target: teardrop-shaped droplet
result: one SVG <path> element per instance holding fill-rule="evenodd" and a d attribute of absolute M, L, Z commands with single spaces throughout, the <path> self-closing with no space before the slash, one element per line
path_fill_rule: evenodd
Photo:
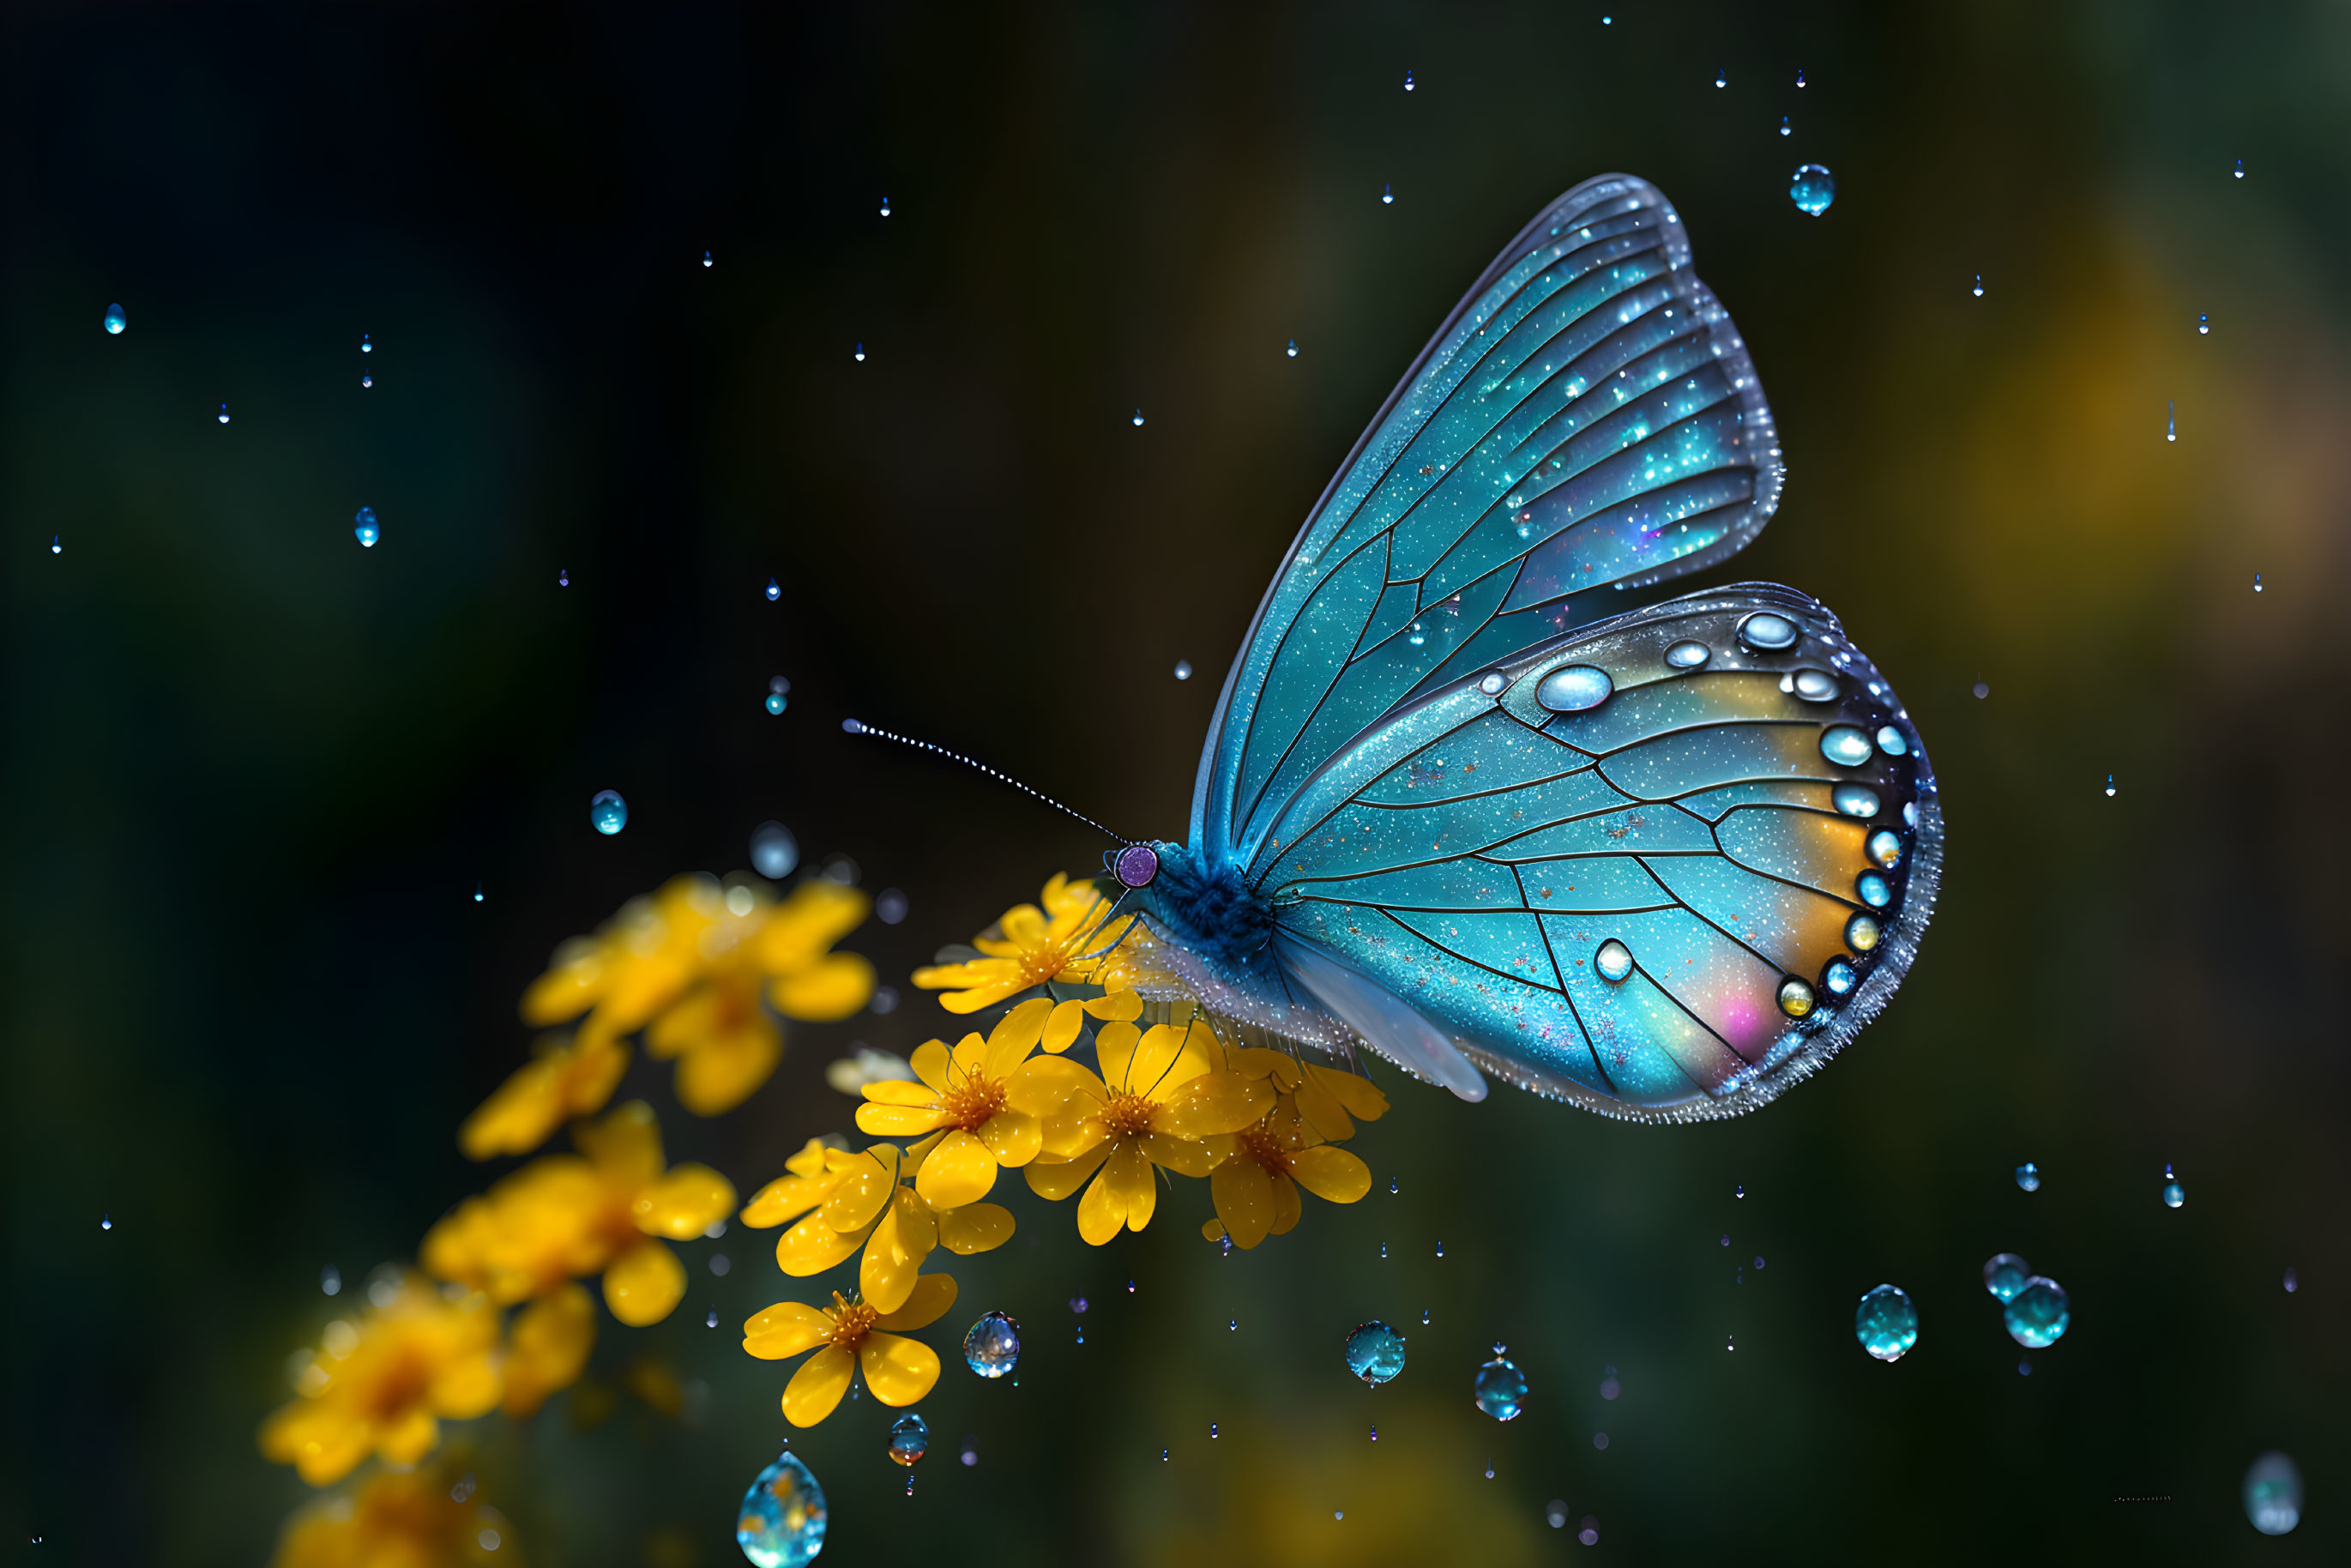
<path fill-rule="evenodd" d="M 1718 89 L 1727 88 L 1727 72 L 1719 68 L 1714 84 Z"/>
<path fill-rule="evenodd" d="M 1409 92 L 1415 90 L 1415 80 L 1413 72 L 1408 69 L 1404 81 L 1404 90 Z"/>
<path fill-rule="evenodd" d="M 1392 204 L 1394 200 L 1391 184 L 1384 183 L 1382 200 L 1383 204 Z"/>
<path fill-rule="evenodd" d="M 2015 1184 L 2023 1191 L 2030 1193 L 2037 1191 L 2042 1184 L 2042 1177 L 2035 1163 L 2028 1161 L 2016 1167 L 2014 1173 Z"/>
<path fill-rule="evenodd" d="M 377 517 L 371 507 L 362 506 L 355 515 L 354 536 L 363 548 L 372 548 L 381 537 Z"/>
<path fill-rule="evenodd" d="M 1792 135 L 1792 129 L 1787 116 L 1783 115 L 1782 125 L 1779 129 L 1779 133 L 1784 137 Z"/>
<path fill-rule="evenodd" d="M 1918 1336 L 1918 1317 L 1914 1302 L 1899 1287 L 1883 1283 L 1862 1297 L 1855 1314 L 1855 1334 L 1864 1349 L 1873 1357 L 1887 1363 L 1896 1361 L 1915 1345 Z"/>
<path fill-rule="evenodd" d="M 716 1329 L 718 1325 L 719 1318 L 716 1309 L 713 1308 L 708 1311 L 705 1320 L 705 1328 Z"/>
<path fill-rule="evenodd" d="M 590 821 L 596 831 L 606 836 L 617 834 L 624 827 L 628 818 L 628 810 L 625 800 L 618 792 L 605 789 L 595 793 L 590 801 Z"/>
<path fill-rule="evenodd" d="M 827 1520 L 825 1494 L 808 1467 L 795 1455 L 786 1452 L 758 1474 L 739 1507 L 736 1535 L 742 1552 L 756 1568 L 805 1568 L 821 1552 Z"/>
<path fill-rule="evenodd" d="M 2257 593 L 2263 591 L 2262 577 L 2261 573 L 2256 571 L 2253 587 L 2253 591 Z"/>
<path fill-rule="evenodd" d="M 1132 415 L 1132 424 L 1135 427 L 1142 427 L 1144 423 L 1144 417 L 1138 407 Z"/>
<path fill-rule="evenodd" d="M 1975 298 L 1981 298 L 1984 294 L 1984 287 L 1980 274 L 1975 276 L 1972 293 Z"/>
<path fill-rule="evenodd" d="M 2116 792 L 2113 776 L 2110 772 L 2107 778 L 2105 789 L 2105 797 L 2112 799 Z"/>
<path fill-rule="evenodd" d="M 886 218 L 892 213 L 891 199 L 885 194 L 882 199 L 879 211 L 880 215 Z"/>
<path fill-rule="evenodd" d="M 2167 401 L 2167 442 L 2176 442 L 2176 413 L 2174 402 Z"/>
<path fill-rule="evenodd" d="M 363 332 L 360 351 L 364 353 L 371 353 L 372 347 L 371 338 L 368 333 Z"/>
<path fill-rule="evenodd" d="M 705 250 L 702 264 L 706 269 L 714 265 L 714 258 L 711 251 Z"/>
<path fill-rule="evenodd" d="M 853 350 L 853 357 L 856 362 L 862 363 L 865 361 L 866 355 L 861 340 L 855 344 Z"/>
<path fill-rule="evenodd" d="M 2240 158 L 2235 161 L 2234 177 L 2241 180 L 2244 177 L 2243 159 Z"/>
<path fill-rule="evenodd" d="M 1479 1366 L 1473 1381 L 1473 1398 L 1480 1411 L 1499 1421 L 1510 1421 L 1521 1413 L 1529 1388 L 1522 1371 L 1500 1354 L 1499 1346 L 1494 1359 Z"/>
<path fill-rule="evenodd" d="M 1294 358 L 1298 356 L 1298 349 L 1294 339 L 1289 340 L 1286 350 L 1286 357 Z"/>
<path fill-rule="evenodd" d="M 1818 163 L 1806 163 L 1800 166 L 1792 176 L 1789 190 L 1791 199 L 1801 211 L 1816 217 L 1825 213 L 1834 203 L 1836 193 L 1835 183 L 1830 169 Z"/>
<path fill-rule="evenodd" d="M 51 549 L 53 555 L 62 555 L 61 535 L 53 535 Z"/>
<path fill-rule="evenodd" d="M 115 303 L 109 306 L 102 319 L 103 329 L 109 335 L 120 335 L 127 328 L 127 317 L 120 304 Z"/>
<path fill-rule="evenodd" d="M 1179 681 L 1189 681 L 1193 673 L 1193 667 L 1188 660 L 1179 659 L 1174 667 L 1174 677 Z"/>
<path fill-rule="evenodd" d="M 2198 331 L 2199 335 L 2209 335 L 2210 330 L 2209 317 L 2206 313 L 2199 313 L 2198 320 Z"/>
<path fill-rule="evenodd" d="M 772 576 L 764 591 L 766 598 L 772 602 L 778 601 L 781 595 L 778 581 Z"/>
<path fill-rule="evenodd" d="M 567 567 L 559 570 L 559 586 L 568 588 L 569 582 Z"/>
<path fill-rule="evenodd" d="M 220 404 L 217 418 L 218 423 L 225 425 L 229 423 L 231 418 L 225 402 Z"/>
<path fill-rule="evenodd" d="M 477 885 L 473 896 L 473 901 L 478 904 L 485 902 L 486 895 L 483 883 L 477 879 Z"/>
<path fill-rule="evenodd" d="M 1015 1370 L 1021 1349 L 1018 1322 L 1002 1312 L 989 1312 L 977 1320 L 967 1332 L 964 1341 L 965 1362 L 973 1373 L 985 1379 L 993 1380 L 1004 1377 Z"/>
<path fill-rule="evenodd" d="M 887 1451 L 890 1459 L 910 1469 L 926 1455 L 929 1438 L 928 1425 L 919 1414 L 910 1411 L 897 1417 L 890 1428 Z"/>

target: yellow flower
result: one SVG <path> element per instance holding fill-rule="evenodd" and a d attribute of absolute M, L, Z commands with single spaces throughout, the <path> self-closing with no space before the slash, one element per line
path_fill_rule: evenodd
<path fill-rule="evenodd" d="M 1258 1122 L 1276 1096 L 1269 1082 L 1233 1071 L 1221 1044 L 1205 1021 L 1195 1019 L 1186 1030 L 1162 1024 L 1142 1033 L 1129 1021 L 1106 1024 L 1095 1039 L 1102 1076 L 1071 1063 L 1075 1083 L 1070 1099 L 1046 1119 L 1040 1156 L 1026 1168 L 1031 1189 L 1051 1200 L 1066 1197 L 1092 1180 L 1077 1211 L 1080 1233 L 1090 1244 L 1103 1245 L 1122 1228 L 1144 1229 L 1156 1208 L 1155 1165 L 1195 1177 L 1206 1176 L 1230 1152 L 1229 1141 L 1219 1139 Z"/>
<path fill-rule="evenodd" d="M 883 1143 L 856 1153 L 829 1148 L 814 1138 L 786 1165 L 792 1174 L 764 1187 L 740 1215 L 745 1225 L 763 1228 L 801 1218 L 778 1240 L 778 1266 L 789 1276 L 809 1277 L 827 1270 L 862 1250 L 859 1287 L 865 1302 L 884 1312 L 898 1310 L 914 1291 L 920 1265 L 938 1244 L 964 1256 L 993 1249 L 1013 1235 L 1014 1218 L 1000 1206 L 981 1202 L 935 1207 L 904 1181 L 918 1180 L 926 1158 L 940 1140 L 935 1135 L 905 1151 Z"/>
<path fill-rule="evenodd" d="M 626 1069 L 630 1049 L 607 1039 L 572 1038 L 551 1034 L 541 1037 L 534 1060 L 515 1072 L 467 1118 L 459 1130 L 460 1147 L 468 1157 L 478 1160 L 536 1150 L 565 1120 L 594 1113 L 604 1106 Z"/>
<path fill-rule="evenodd" d="M 1114 990 L 1126 985 L 1122 956 L 1129 935 L 1140 936 L 1133 915 L 1107 922 L 1110 907 L 1089 882 L 1073 882 L 1057 873 L 1042 890 L 1042 908 L 1024 904 L 1006 912 L 999 924 L 1001 938 L 978 937 L 974 944 L 986 956 L 967 962 L 917 969 L 913 979 L 919 988 L 949 990 L 940 998 L 942 1007 L 959 1015 L 974 1012 L 1049 981 L 1097 984 Z"/>
<path fill-rule="evenodd" d="M 573 1385 L 584 1369 L 597 1335 L 594 1305 L 583 1288 L 569 1281 L 555 1291 L 524 1307 L 510 1322 L 501 1409 L 508 1417 L 524 1418 L 537 1412 L 549 1396 Z"/>
<path fill-rule="evenodd" d="M 438 1443 L 440 1420 L 477 1417 L 497 1404 L 502 1387 L 497 1355 L 498 1319 L 495 1306 L 475 1291 L 445 1295 L 419 1276 L 402 1279 L 381 1305 L 371 1306 L 356 1322 L 340 1319 L 327 1325 L 320 1351 L 302 1364 L 295 1383 L 299 1397 L 268 1417 L 258 1438 L 266 1458 L 293 1465 L 311 1485 L 327 1485 L 345 1475 L 373 1452 L 391 1463 L 409 1466 L 423 1458 Z"/>
<path fill-rule="evenodd" d="M 940 1359 L 928 1346 L 899 1335 L 931 1324 L 951 1308 L 957 1293 L 954 1281 L 946 1275 L 921 1276 L 899 1310 L 885 1313 L 868 1302 L 849 1301 L 835 1291 L 831 1311 L 788 1301 L 775 1304 L 745 1322 L 744 1350 L 760 1359 L 779 1360 L 813 1349 L 817 1352 L 794 1374 L 781 1398 L 782 1412 L 793 1426 L 816 1426 L 833 1411 L 848 1389 L 853 1371 L 862 1368 L 867 1386 L 880 1403 L 898 1407 L 916 1403 L 930 1392 L 939 1377 Z"/>
<path fill-rule="evenodd" d="M 1233 1135 L 1234 1153 L 1210 1174 L 1210 1189 L 1218 1217 L 1205 1223 L 1203 1232 L 1211 1241 L 1228 1235 L 1239 1248 L 1253 1249 L 1269 1234 L 1287 1234 L 1301 1216 L 1301 1186 L 1332 1203 L 1354 1203 L 1367 1193 L 1372 1178 L 1362 1159 L 1326 1142 L 1300 1112 L 1296 1095 L 1284 1092 L 1259 1123 Z"/>
<path fill-rule="evenodd" d="M 457 1462 L 445 1462 L 416 1469 L 378 1470 L 351 1494 L 325 1497 L 298 1511 L 287 1522 L 270 1568 L 456 1568 L 460 1565 L 514 1565 L 521 1561 L 510 1523 L 497 1510 L 477 1502 Z"/>
<path fill-rule="evenodd" d="M 651 1025 L 647 1043 L 652 1055 L 679 1061 L 674 1084 L 680 1103 L 696 1114 L 716 1115 L 738 1104 L 769 1078 L 784 1049 L 783 1032 L 766 1008 L 803 1021 L 834 1021 L 863 1009 L 874 988 L 874 970 L 862 956 L 829 950 L 864 919 L 871 903 L 862 892 L 819 878 L 801 883 L 780 904 L 748 882 L 725 886 L 705 875 L 675 878 L 651 899 L 634 900 L 594 936 L 569 942 L 525 995 L 522 1013 L 533 1023 L 550 1023 L 587 1014 L 579 1026 L 582 1046 L 597 1046 Z"/>
<path fill-rule="evenodd" d="M 684 1291 L 684 1266 L 660 1238 L 684 1239 L 700 1235 L 735 1206 L 736 1191 L 721 1174 L 695 1163 L 666 1169 L 657 1120 L 644 1102 L 632 1102 L 596 1123 L 579 1124 L 573 1133 L 580 1155 L 545 1155 L 503 1179 L 481 1197 L 470 1198 L 433 1228 L 421 1249 L 423 1264 L 437 1275 L 481 1289 L 503 1303 L 552 1293 L 568 1278 L 602 1273 L 605 1301 L 617 1319 L 634 1327 L 665 1319 Z"/>

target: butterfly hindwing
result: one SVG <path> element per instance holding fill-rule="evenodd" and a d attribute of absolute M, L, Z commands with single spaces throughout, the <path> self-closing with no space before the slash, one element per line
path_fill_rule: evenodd
<path fill-rule="evenodd" d="M 1678 214 L 1653 186 L 1625 175 L 1588 180 L 1552 204 L 1508 246 L 1422 352 L 1318 504 L 1273 581 L 1219 700 L 1196 789 L 1192 843 L 1221 864 L 1247 862 L 1322 763 L 1400 706 L 1557 636 L 1570 622 L 1568 598 L 1593 588 L 1648 583 L 1727 558 L 1765 524 L 1780 493 L 1778 441 L 1752 366 L 1729 319 L 1694 272 Z"/>
<path fill-rule="evenodd" d="M 1436 692 L 1391 716 L 1328 762 L 1280 817 L 1245 873 L 1290 944 L 1308 943 L 1411 1006 L 1486 1069 L 1521 1085 L 1639 1119 L 1698 1120 L 1753 1107 L 1813 1070 L 1880 1009 L 1904 975 L 1933 903 L 1943 845 L 1932 772 L 1898 697 L 1823 606 L 1792 590 L 1750 583 L 1667 602 L 1573 633 Z"/>

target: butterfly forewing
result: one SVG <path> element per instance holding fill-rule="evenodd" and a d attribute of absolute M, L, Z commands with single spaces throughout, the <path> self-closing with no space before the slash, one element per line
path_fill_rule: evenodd
<path fill-rule="evenodd" d="M 1219 701 L 1196 790 L 1192 843 L 1226 864 L 1248 861 L 1330 755 L 1462 673 L 1499 664 L 1561 634 L 1570 597 L 1596 588 L 1649 583 L 1728 557 L 1764 525 L 1778 497 L 1781 464 L 1768 409 L 1736 329 L 1695 273 L 1678 216 L 1654 186 L 1614 174 L 1584 183 L 1551 205 L 1504 250 L 1422 352 L 1318 505 L 1268 593 Z"/>
<path fill-rule="evenodd" d="M 1789 589 L 1750 584 L 1667 602 L 1554 641 L 1410 704 L 1329 760 L 1290 802 L 1246 872 L 1288 935 L 1319 944 L 1438 1023 L 1486 1069 L 1522 1085 L 1642 1119 L 1699 1119 L 1751 1108 L 1819 1065 L 1879 1009 L 1900 980 L 1930 911 L 1941 859 L 1941 825 L 1931 769 L 1898 697 L 1823 606 Z"/>

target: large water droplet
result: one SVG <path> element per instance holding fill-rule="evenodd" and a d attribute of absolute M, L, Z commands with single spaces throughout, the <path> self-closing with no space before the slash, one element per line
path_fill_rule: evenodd
<path fill-rule="evenodd" d="M 627 804 L 618 792 L 607 789 L 596 792 L 590 801 L 590 821 L 597 831 L 608 836 L 619 833 L 625 825 L 628 815 Z"/>
<path fill-rule="evenodd" d="M 1790 195 L 1796 207 L 1810 215 L 1817 216 L 1825 213 L 1833 204 L 1836 191 L 1834 176 L 1824 165 L 1807 162 L 1798 168 L 1791 178 Z"/>
<path fill-rule="evenodd" d="M 2030 1193 L 2037 1191 L 2042 1184 L 2042 1177 L 2035 1164 L 2028 1161 L 2016 1167 L 2014 1173 L 2015 1184 L 2023 1191 Z"/>
<path fill-rule="evenodd" d="M 1900 862 L 1904 848 L 1900 836 L 1889 830 L 1881 829 L 1869 835 L 1865 847 L 1868 858 L 1881 868 L 1891 869 Z"/>
<path fill-rule="evenodd" d="M 371 548 L 381 538 L 377 517 L 371 507 L 363 506 L 355 514 L 354 536 L 363 548 Z"/>
<path fill-rule="evenodd" d="M 2184 1186 L 2176 1180 L 2167 1182 L 2161 1190 L 2160 1198 L 2166 1207 L 2176 1209 L 2183 1206 L 2185 1198 Z"/>
<path fill-rule="evenodd" d="M 2004 1303 L 2013 1299 L 2022 1289 L 2032 1276 L 2029 1264 L 2019 1255 L 2003 1252 L 1993 1256 L 1983 1265 L 1982 1277 L 1987 1291 Z"/>
<path fill-rule="evenodd" d="M 898 1464 L 910 1468 L 925 1457 L 928 1448 L 929 1433 L 926 1422 L 919 1414 L 911 1411 L 897 1417 L 890 1428 L 887 1451 L 890 1458 Z"/>
<path fill-rule="evenodd" d="M 1874 949 L 1881 939 L 1882 932 L 1880 924 L 1876 917 L 1865 913 L 1857 913 L 1848 920 L 1844 935 L 1845 944 L 1856 953 L 1865 953 Z"/>
<path fill-rule="evenodd" d="M 1793 693 L 1802 700 L 1817 703 L 1834 700 L 1838 695 L 1840 688 L 1836 679 L 1826 672 L 1812 669 L 1802 669 L 1793 673 L 1791 683 Z"/>
<path fill-rule="evenodd" d="M 1686 671 L 1696 669 L 1705 664 L 1710 657 L 1710 649 L 1703 643 L 1692 640 L 1684 640 L 1676 643 L 1667 648 L 1664 655 L 1665 661 L 1670 668 Z"/>
<path fill-rule="evenodd" d="M 1374 1321 L 1362 1323 L 1350 1333 L 1343 1347 L 1349 1370 L 1368 1386 L 1378 1386 L 1395 1378 L 1405 1367 L 1406 1355 L 1405 1336 L 1383 1322 Z"/>
<path fill-rule="evenodd" d="M 120 335 L 127 328 L 127 318 L 120 304 L 110 304 L 102 319 L 103 329 L 109 335 Z"/>
<path fill-rule="evenodd" d="M 1862 902 L 1875 909 L 1883 909 L 1890 903 L 1892 895 L 1891 885 L 1883 875 L 1873 870 L 1862 873 L 1856 880 L 1856 892 Z"/>
<path fill-rule="evenodd" d="M 1890 757 L 1907 756 L 1910 748 L 1908 739 L 1900 728 L 1893 725 L 1880 727 L 1876 737 L 1876 743 L 1878 748 Z"/>
<path fill-rule="evenodd" d="M 989 1312 L 977 1320 L 967 1332 L 964 1341 L 964 1359 L 972 1372 L 983 1378 L 992 1380 L 1003 1377 L 1014 1372 L 1020 1351 L 1019 1329 L 1017 1321 L 1002 1312 Z"/>
<path fill-rule="evenodd" d="M 1593 956 L 1593 968 L 1604 979 L 1614 983 L 1622 981 L 1630 975 L 1634 967 L 1634 957 L 1626 945 L 1615 938 L 1610 938 L 1600 945 Z"/>
<path fill-rule="evenodd" d="M 1897 1360 L 1916 1344 L 1918 1335 L 1918 1316 L 1914 1303 L 1904 1291 L 1890 1284 L 1880 1284 L 1861 1298 L 1855 1315 L 1855 1334 L 1863 1347 L 1872 1357 L 1890 1363 Z"/>
<path fill-rule="evenodd" d="M 2284 1453 L 2273 1451 L 2260 1456 L 2247 1470 L 2242 1486 L 2243 1505 L 2250 1522 L 2262 1534 L 2275 1536 L 2291 1532 L 2297 1526 L 2303 1508 L 2304 1493 L 2302 1478 L 2294 1461 Z"/>
<path fill-rule="evenodd" d="M 2064 1290 L 2053 1281 L 2038 1275 L 2029 1278 L 2003 1307 L 2003 1322 L 2013 1341 L 2029 1349 L 2046 1348 L 2064 1335 L 2070 1322 L 2069 1301 Z"/>
<path fill-rule="evenodd" d="M 1875 818 L 1881 808 L 1880 798 L 1874 789 L 1856 784 L 1839 784 L 1833 789 L 1832 800 L 1837 810 L 1846 815 L 1863 819 Z"/>
<path fill-rule="evenodd" d="M 1554 671 L 1541 681 L 1536 692 L 1537 700 L 1544 708 L 1560 713 L 1580 712 L 1593 708 L 1606 701 L 1613 692 L 1613 681 L 1606 672 L 1591 665 L 1571 665 Z"/>
<path fill-rule="evenodd" d="M 1802 1019 L 1810 1015 L 1815 1007 L 1816 998 L 1812 987 L 1803 980 L 1792 977 L 1783 981 L 1778 991 L 1778 1003 L 1783 1014 L 1792 1019 Z"/>
<path fill-rule="evenodd" d="M 1521 1413 L 1529 1387 L 1523 1373 L 1502 1354 L 1505 1346 L 1496 1345 L 1494 1359 L 1479 1366 L 1472 1385 L 1475 1402 L 1480 1410 L 1498 1420 L 1510 1421 Z"/>
<path fill-rule="evenodd" d="M 738 1512 L 737 1541 L 754 1568 L 805 1568 L 821 1551 L 826 1527 L 826 1505 L 823 1491 L 806 1464 L 788 1451 L 762 1471 L 747 1492 Z"/>
<path fill-rule="evenodd" d="M 1762 652 L 1782 651 L 1793 646 L 1797 640 L 1798 628 L 1791 619 L 1771 612 L 1760 612 L 1747 617 L 1738 629 L 1739 640 L 1752 651 Z"/>
<path fill-rule="evenodd" d="M 1819 744 L 1820 752 L 1830 762 L 1844 767 L 1857 767 L 1868 761 L 1873 753 L 1873 745 L 1869 737 L 1858 727 L 1848 725 L 1829 726 L 1823 733 Z"/>

